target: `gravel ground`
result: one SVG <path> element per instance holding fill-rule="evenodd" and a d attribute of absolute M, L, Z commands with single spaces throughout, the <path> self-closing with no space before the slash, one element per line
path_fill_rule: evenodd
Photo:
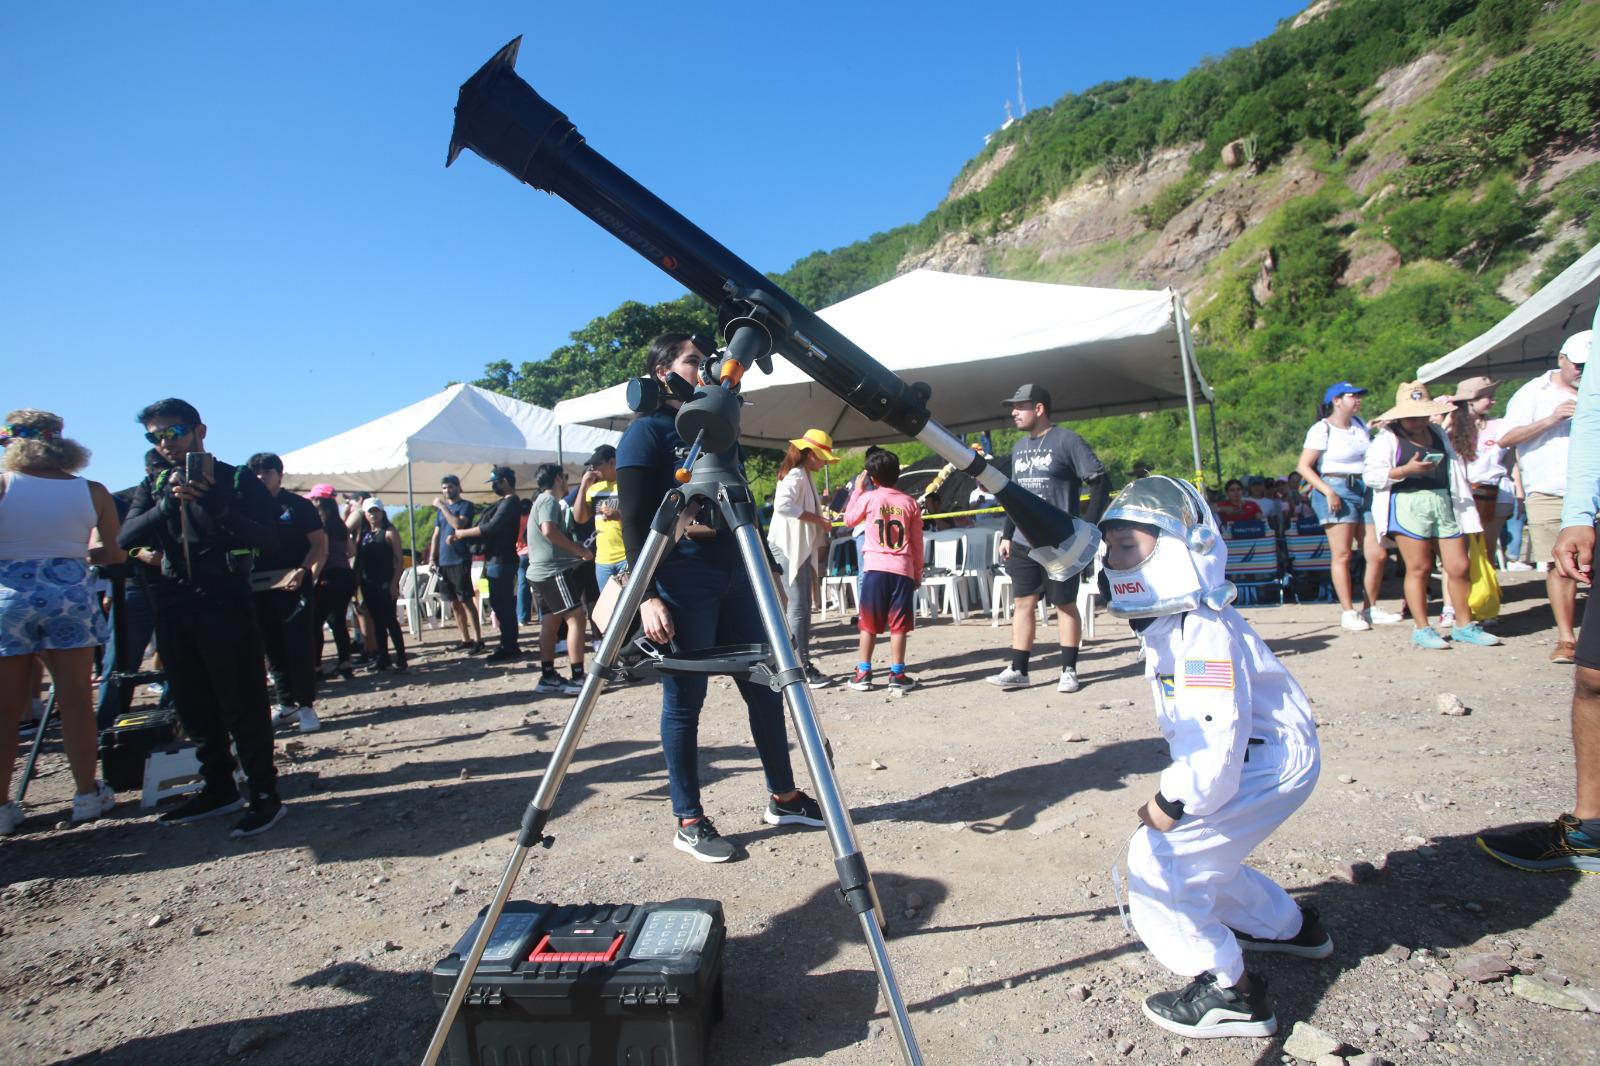
<path fill-rule="evenodd" d="M 1571 804 L 1570 669 L 1548 665 L 1551 636 L 1539 575 L 1512 575 L 1498 649 L 1410 650 L 1405 626 L 1346 635 L 1326 604 L 1245 610 L 1314 699 L 1325 754 L 1322 780 L 1310 801 L 1252 860 L 1321 910 L 1338 948 L 1326 962 L 1264 958 L 1281 1028 L 1277 1039 L 1181 1042 L 1145 1022 L 1137 1001 L 1176 982 L 1122 928 L 1108 874 L 1165 759 L 1127 629 L 1104 615 L 1081 660 L 1084 690 L 1000 693 L 982 681 L 999 667 L 1007 635 L 981 622 L 931 624 L 914 636 L 910 654 L 923 687 L 902 699 L 835 686 L 816 693 L 843 788 L 891 923 L 891 957 L 929 1063 L 1279 1062 L 1295 1022 L 1315 1026 L 1346 1054 L 1417 1063 L 1564 1063 L 1595 1060 L 1595 1014 L 1569 1007 L 1600 1003 L 1600 947 L 1584 934 L 1600 917 L 1592 884 L 1576 876 L 1526 875 L 1491 862 L 1472 843 L 1480 828 L 1550 818 Z M 528 667 L 494 667 L 447 649 L 453 633 L 430 632 L 410 674 L 329 683 L 320 734 L 281 734 L 278 755 L 289 816 L 266 836 L 233 842 L 225 819 L 165 830 L 129 796 L 107 820 L 75 829 L 49 828 L 66 818 L 71 781 L 53 750 L 29 795 L 30 822 L 0 848 L 0 1058 L 7 1062 L 351 1064 L 419 1060 L 435 1017 L 426 975 L 488 899 L 570 703 L 532 694 Z M 726 1018 L 714 1031 L 711 1061 L 728 1066 L 817 1061 L 848 1066 L 899 1061 L 856 922 L 836 900 L 831 859 L 823 833 L 765 827 L 762 788 L 740 703 L 717 681 L 702 724 L 707 809 L 742 850 L 739 862 L 706 867 L 673 850 L 654 690 L 638 684 L 605 695 L 557 804 L 553 849 L 532 855 L 515 898 L 636 902 L 700 895 L 724 901 L 728 922 Z M 835 618 L 817 629 L 819 662 L 839 674 L 853 662 L 854 636 Z M 1437 697 L 1455 693 L 1470 713 L 1442 716 Z M 1302 1030 L 1286 1051 L 1314 1055 L 1314 1035 Z"/>

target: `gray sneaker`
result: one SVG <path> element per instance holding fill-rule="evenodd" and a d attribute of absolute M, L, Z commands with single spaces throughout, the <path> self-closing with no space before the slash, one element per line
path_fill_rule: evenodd
<path fill-rule="evenodd" d="M 1008 666 L 998 674 L 985 678 L 989 683 L 1008 691 L 1025 688 L 1031 684 L 1030 675 L 1026 672 L 1020 671 Z"/>
<path fill-rule="evenodd" d="M 678 850 L 686 852 L 699 861 L 709 863 L 719 863 L 728 861 L 734 857 L 735 851 L 733 845 L 720 835 L 709 818 L 703 817 L 698 821 L 688 825 L 680 825 L 675 835 L 674 845 Z"/>

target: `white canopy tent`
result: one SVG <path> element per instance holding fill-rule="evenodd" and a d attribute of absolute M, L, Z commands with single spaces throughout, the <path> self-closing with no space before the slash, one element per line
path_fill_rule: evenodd
<path fill-rule="evenodd" d="M 408 509 L 415 507 L 413 487 L 420 484 L 430 500 L 446 473 L 460 477 L 464 496 L 480 500 L 494 498 L 486 480 L 493 465 L 511 466 L 517 473 L 518 485 L 530 485 L 538 464 L 583 462 L 597 446 L 616 443 L 620 435 L 603 429 L 558 426 L 550 410 L 470 385 L 458 384 L 414 404 L 283 456 L 285 487 L 302 493 L 316 483 L 329 483 L 341 491 L 366 491 L 395 504 L 402 495 Z M 421 631 L 413 581 L 408 614 L 413 635 Z M 413 516 L 410 543 L 418 544 Z"/>
<path fill-rule="evenodd" d="M 1201 467 L 1194 407 L 1213 396 L 1195 364 L 1182 299 L 1172 290 L 1115 290 L 1019 281 L 916 270 L 818 312 L 824 319 L 905 380 L 931 385 L 930 411 L 951 432 L 994 427 L 1006 421 L 1002 401 L 1024 383 L 1040 384 L 1051 392 L 1056 421 L 1184 406 L 1189 410 L 1196 469 Z M 810 427 L 827 429 L 841 447 L 881 441 L 886 427 L 861 416 L 787 360 L 777 358 L 772 376 L 753 371 L 745 377 L 741 440 L 778 448 Z M 621 429 L 628 420 L 624 384 L 556 404 L 557 423 Z"/>
<path fill-rule="evenodd" d="M 1498 379 L 1531 377 L 1555 366 L 1557 352 L 1564 338 L 1591 327 L 1600 295 L 1600 245 L 1588 252 L 1492 328 L 1438 360 L 1420 367 L 1417 374 L 1420 381 L 1457 381 L 1470 376 L 1487 375 Z"/>

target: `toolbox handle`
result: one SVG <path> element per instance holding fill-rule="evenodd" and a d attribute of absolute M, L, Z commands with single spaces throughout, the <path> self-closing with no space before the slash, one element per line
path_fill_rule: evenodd
<path fill-rule="evenodd" d="M 619 932 L 615 937 L 608 950 L 604 952 L 552 952 L 547 950 L 550 939 L 549 934 L 544 934 L 528 957 L 527 961 L 536 963 L 553 962 L 614 962 L 626 935 Z"/>

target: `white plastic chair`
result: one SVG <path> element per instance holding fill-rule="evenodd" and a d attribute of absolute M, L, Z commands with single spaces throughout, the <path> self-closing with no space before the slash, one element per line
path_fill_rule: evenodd
<path fill-rule="evenodd" d="M 961 551 L 964 541 L 960 531 L 942 531 L 925 536 L 925 549 L 928 553 L 923 580 L 919 593 L 924 615 L 931 617 L 948 610 L 955 624 L 961 623 L 966 607 L 965 584 L 968 576 L 961 572 Z"/>
<path fill-rule="evenodd" d="M 822 582 L 821 603 L 821 619 L 827 620 L 831 606 L 837 605 L 842 618 L 845 614 L 847 598 L 852 610 L 860 610 L 856 599 L 857 575 L 843 573 L 843 562 L 847 555 L 845 547 L 851 548 L 849 554 L 854 555 L 853 539 L 847 536 L 833 538 L 829 543 Z M 854 566 L 857 570 L 860 565 L 859 558 Z"/>
<path fill-rule="evenodd" d="M 1005 570 L 1000 555 L 1001 536 L 997 533 L 992 540 L 990 555 L 992 576 L 990 595 L 991 628 L 1000 627 L 1002 614 L 1007 623 L 1011 619 L 1014 601 L 1011 578 Z M 1048 604 L 1042 595 L 1037 601 L 1036 614 L 1041 622 L 1048 621 Z"/>
<path fill-rule="evenodd" d="M 976 587 L 980 614 L 991 612 L 991 584 L 988 563 L 995 549 L 994 544 L 998 534 L 995 530 L 979 527 L 971 527 L 960 530 L 963 542 L 960 572 L 965 580 Z"/>

